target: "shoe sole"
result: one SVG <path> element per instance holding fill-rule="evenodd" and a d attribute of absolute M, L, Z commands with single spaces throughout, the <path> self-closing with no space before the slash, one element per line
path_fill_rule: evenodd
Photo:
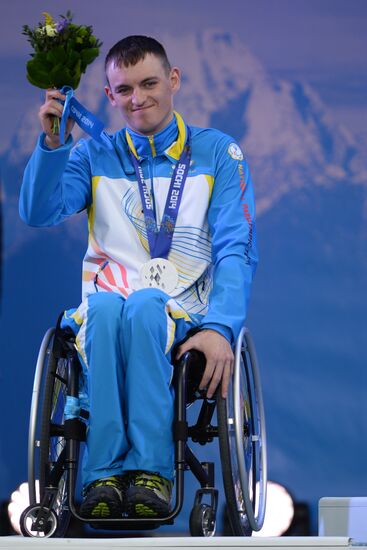
<path fill-rule="evenodd" d="M 113 519 L 117 519 L 122 517 L 122 503 L 113 501 L 110 496 L 102 493 L 100 494 L 93 500 L 90 498 L 81 504 L 80 511 L 79 510 L 80 515 L 86 518 L 97 519 L 105 519 L 109 518 Z"/>
<path fill-rule="evenodd" d="M 94 519 L 105 519 L 109 518 L 113 519 L 117 519 L 122 517 L 122 511 L 120 507 L 114 506 L 109 502 L 100 501 L 95 504 L 91 503 L 86 506 L 81 506 L 80 510 L 80 514 L 82 517 Z"/>
<path fill-rule="evenodd" d="M 132 491 L 127 495 L 128 501 L 127 508 L 128 516 L 132 518 L 136 517 L 140 518 L 159 517 L 164 517 L 169 515 L 170 511 L 167 503 L 156 498 L 151 498 L 141 491 L 137 490 L 136 491 Z"/>

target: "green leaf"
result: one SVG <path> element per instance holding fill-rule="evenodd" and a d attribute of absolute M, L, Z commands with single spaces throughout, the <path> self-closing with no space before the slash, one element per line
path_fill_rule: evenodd
<path fill-rule="evenodd" d="M 65 63 L 67 59 L 66 53 L 63 47 L 61 46 L 53 48 L 47 52 L 47 61 L 48 61 L 53 65 L 61 63 Z"/>
<path fill-rule="evenodd" d="M 71 38 L 70 38 L 67 43 L 66 48 L 67 54 L 70 55 L 74 52 L 76 53 L 75 50 L 75 41 Z"/>
<path fill-rule="evenodd" d="M 40 70 L 48 71 L 51 70 L 54 64 L 47 59 L 47 53 L 45 52 L 36 52 L 36 54 L 33 59 L 34 63 L 34 64 L 38 66 Z"/>
<path fill-rule="evenodd" d="M 33 85 L 39 88 L 46 89 L 49 87 L 50 87 L 48 83 L 47 84 L 43 82 L 33 79 L 29 73 L 27 73 L 27 80 Z"/>
<path fill-rule="evenodd" d="M 27 77 L 33 81 L 37 82 L 37 86 L 41 88 L 47 88 L 51 86 L 52 82 L 50 79 L 50 73 L 46 70 L 42 64 L 38 63 L 36 59 L 33 59 L 27 62 Z"/>
<path fill-rule="evenodd" d="M 79 58 L 77 62 L 75 64 L 72 72 L 79 78 L 80 78 L 81 70 L 81 59 Z"/>
<path fill-rule="evenodd" d="M 99 53 L 99 49 L 97 48 L 89 48 L 81 51 L 81 59 L 83 64 L 87 65 L 93 62 L 96 57 L 97 57 Z"/>
<path fill-rule="evenodd" d="M 51 70 L 50 75 L 51 80 L 57 88 L 61 88 L 62 86 L 67 85 L 72 86 L 72 81 L 73 79 L 69 69 L 62 64 L 58 64 Z"/>
<path fill-rule="evenodd" d="M 86 36 L 88 33 L 87 28 L 83 26 L 82 26 L 80 27 L 79 27 L 78 31 L 78 35 L 82 37 Z"/>
<path fill-rule="evenodd" d="M 65 59 L 66 66 L 72 69 L 74 68 L 80 58 L 80 57 L 78 53 L 74 51 L 71 51 L 66 53 L 66 61 Z"/>
<path fill-rule="evenodd" d="M 73 80 L 73 82 L 72 86 L 75 91 L 79 85 L 80 81 L 80 75 L 79 77 L 75 76 Z"/>
<path fill-rule="evenodd" d="M 80 81 L 81 75 L 81 62 L 80 57 L 77 62 L 72 68 L 70 71 L 72 76 L 73 82 L 74 83 L 72 85 L 75 90 L 78 86 Z"/>

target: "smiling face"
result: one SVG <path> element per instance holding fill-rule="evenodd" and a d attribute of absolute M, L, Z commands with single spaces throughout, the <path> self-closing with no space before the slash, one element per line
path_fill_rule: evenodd
<path fill-rule="evenodd" d="M 104 88 L 110 103 L 120 111 L 128 127 L 134 131 L 144 135 L 152 135 L 160 131 L 169 123 L 173 116 L 173 96 L 180 86 L 180 71 L 175 67 L 168 71 L 164 66 L 160 58 L 153 54 L 148 54 L 134 65 L 124 66 L 117 66 L 111 62 L 107 67 L 106 74 L 109 85 Z"/>

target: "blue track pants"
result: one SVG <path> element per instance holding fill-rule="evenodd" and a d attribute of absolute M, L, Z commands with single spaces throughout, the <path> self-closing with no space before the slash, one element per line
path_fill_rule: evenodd
<path fill-rule="evenodd" d="M 89 296 L 77 310 L 71 310 L 65 313 L 62 326 L 70 326 L 77 336 L 76 342 L 87 380 L 90 413 L 89 426 L 87 432 L 87 448 L 83 468 L 83 484 L 87 485 L 95 480 L 133 470 L 144 470 L 156 472 L 169 479 L 173 479 L 174 467 L 174 450 L 172 429 L 174 396 L 171 384 L 173 372 L 170 354 L 173 344 L 184 338 L 188 330 L 196 324 L 180 306 L 169 296 L 157 289 L 142 289 L 133 293 L 126 299 L 120 295 L 110 292 L 101 292 Z"/>

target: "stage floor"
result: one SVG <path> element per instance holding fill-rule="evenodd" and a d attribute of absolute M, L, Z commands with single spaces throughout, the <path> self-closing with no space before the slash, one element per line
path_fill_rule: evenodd
<path fill-rule="evenodd" d="M 222 537 L 203 538 L 199 537 L 169 537 L 125 538 L 105 538 L 101 539 L 89 538 L 42 539 L 32 538 L 25 538 L 18 536 L 0 537 L 0 549 L 19 550 L 32 549 L 44 549 L 55 550 L 63 548 L 70 550 L 91 550 L 130 549 L 137 550 L 160 549 L 167 550 L 205 548 L 218 548 L 222 550 L 229 550 L 237 548 L 284 548 L 288 550 L 295 549 L 310 548 L 317 550 L 352 548 L 367 548 L 367 543 L 360 543 L 346 537 L 287 537 L 265 538 Z"/>

